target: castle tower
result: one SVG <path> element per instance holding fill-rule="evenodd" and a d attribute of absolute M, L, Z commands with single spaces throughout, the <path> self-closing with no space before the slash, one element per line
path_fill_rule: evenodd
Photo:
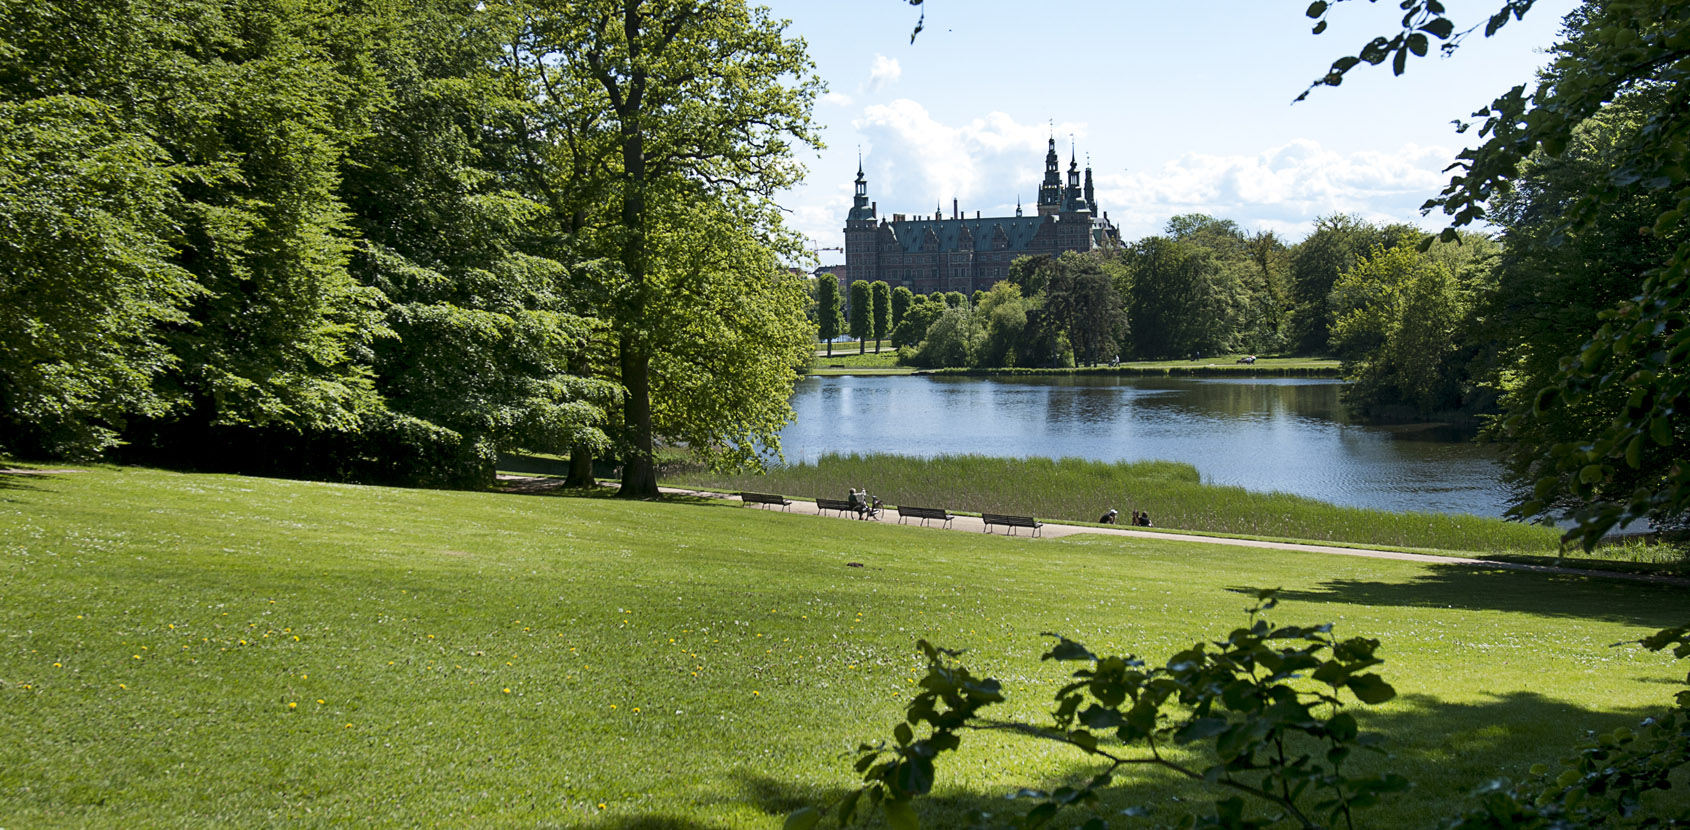
<path fill-rule="evenodd" d="M 1095 194 L 1093 179 L 1093 175 L 1088 152 L 1088 163 L 1085 169 L 1083 192 L 1086 206 L 1094 216 L 1098 216 L 1098 209 Z"/>
<path fill-rule="evenodd" d="M 1070 163 L 1067 173 L 1067 184 L 1063 191 L 1062 212 L 1073 212 L 1088 209 L 1083 199 L 1080 181 L 1080 174 L 1077 162 L 1077 154 L 1071 143 L 1071 156 Z"/>
<path fill-rule="evenodd" d="M 1045 177 L 1040 187 L 1036 213 L 1041 216 L 1054 215 L 1061 212 L 1062 202 L 1061 183 L 1059 169 L 1059 161 L 1055 147 L 1054 135 L 1049 140 L 1045 166 Z"/>
<path fill-rule="evenodd" d="M 859 153 L 859 166 L 855 180 L 853 206 L 849 212 L 845 229 L 845 250 L 847 266 L 845 277 L 845 285 L 858 280 L 878 280 L 879 260 L 876 219 L 876 206 L 868 200 L 866 177 L 863 171 L 861 158 Z"/>

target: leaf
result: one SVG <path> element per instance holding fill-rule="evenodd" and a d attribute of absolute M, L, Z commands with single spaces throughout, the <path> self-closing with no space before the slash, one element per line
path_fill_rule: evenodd
<path fill-rule="evenodd" d="M 1393 74 L 1399 76 L 1404 73 L 1409 52 L 1404 48 L 1397 48 L 1393 61 Z"/>
<path fill-rule="evenodd" d="M 919 830 L 919 819 L 908 799 L 893 799 L 882 802 L 882 808 L 887 820 L 888 825 L 895 830 Z"/>
<path fill-rule="evenodd" d="M 1029 812 L 1023 820 L 1022 825 L 1029 830 L 1034 830 L 1049 822 L 1052 817 L 1057 813 L 1059 806 L 1054 803 L 1046 803 L 1040 805 Z"/>
<path fill-rule="evenodd" d="M 905 723 L 898 723 L 893 733 L 898 744 L 902 746 L 907 746 L 913 738 L 913 733 L 909 726 Z"/>
<path fill-rule="evenodd" d="M 1195 719 L 1176 732 L 1174 736 L 1176 740 L 1188 742 L 1206 739 L 1222 733 L 1228 728 L 1228 723 L 1224 718 L 1216 717 L 1205 717 Z"/>
<path fill-rule="evenodd" d="M 785 830 L 809 830 L 816 827 L 822 817 L 822 812 L 813 806 L 807 806 L 789 814 L 783 826 Z"/>
<path fill-rule="evenodd" d="M 847 795 L 841 802 L 837 812 L 837 818 L 841 825 L 848 824 L 854 817 L 857 803 L 862 793 L 861 788 Z"/>
<path fill-rule="evenodd" d="M 1444 17 L 1439 17 L 1420 27 L 1420 31 L 1429 33 L 1441 40 L 1447 40 L 1453 32 L 1454 28 L 1453 22 Z"/>
<path fill-rule="evenodd" d="M 1673 445 L 1673 438 L 1670 420 L 1663 418 L 1653 418 L 1650 424 L 1650 435 L 1657 444 L 1664 447 Z"/>
<path fill-rule="evenodd" d="M 1429 42 L 1425 35 L 1417 32 L 1410 35 L 1407 39 L 1407 45 L 1410 51 L 1417 56 L 1423 57 L 1427 54 Z"/>
<path fill-rule="evenodd" d="M 1326 11 L 1328 7 L 1328 3 L 1323 0 L 1316 0 L 1307 7 L 1306 16 L 1312 19 L 1321 17 Z"/>

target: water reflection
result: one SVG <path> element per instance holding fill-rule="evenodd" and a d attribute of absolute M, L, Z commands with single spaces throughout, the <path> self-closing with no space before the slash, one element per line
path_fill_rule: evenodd
<path fill-rule="evenodd" d="M 1493 451 L 1427 425 L 1372 427 L 1350 422 L 1337 397 L 1341 382 L 1321 379 L 1121 379 L 1088 377 L 992 379 L 950 377 L 826 377 L 801 380 L 792 401 L 798 417 L 781 435 L 788 460 L 809 462 L 827 452 L 883 452 L 922 456 L 961 453 L 1022 457 L 1083 457 L 1104 460 L 1173 460 L 1194 464 L 1207 482 L 1265 491 L 1280 490 L 1342 504 L 1399 511 L 1430 511 L 1501 515 L 1507 504 Z"/>

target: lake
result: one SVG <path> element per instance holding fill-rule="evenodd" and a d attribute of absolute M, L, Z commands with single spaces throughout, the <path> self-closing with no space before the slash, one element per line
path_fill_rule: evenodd
<path fill-rule="evenodd" d="M 1351 421 L 1338 399 L 1342 381 L 1322 379 L 1158 379 L 1097 377 L 981 378 L 939 376 L 809 377 L 799 381 L 792 401 L 797 417 L 782 433 L 783 450 L 789 462 L 813 461 L 825 453 L 888 453 L 906 455 L 975 454 L 1016 457 L 1080 457 L 1105 461 L 1170 460 L 1194 464 L 1206 483 L 1237 486 L 1256 491 L 1282 491 L 1344 505 L 1388 510 L 1501 515 L 1508 505 L 1495 451 L 1439 425 L 1370 426 Z"/>

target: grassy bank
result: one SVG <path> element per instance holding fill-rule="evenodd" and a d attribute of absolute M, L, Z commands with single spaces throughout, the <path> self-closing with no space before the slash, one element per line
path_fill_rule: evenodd
<path fill-rule="evenodd" d="M 259 826 L 407 826 L 675 828 L 768 828 L 797 805 L 825 799 L 851 783 L 850 748 L 889 734 L 918 670 L 917 637 L 968 649 L 969 664 L 1006 682 L 1010 713 L 1037 716 L 1062 670 L 1037 660 L 1047 629 L 1156 659 L 1241 622 L 1242 586 L 1283 586 L 1283 622 L 1337 621 L 1339 634 L 1380 637 L 1383 672 L 1402 696 L 1361 716 L 1389 739 L 1397 770 L 1421 783 L 1417 791 L 1365 817 L 1369 828 L 1422 828 L 1460 808 L 1475 785 L 1560 755 L 1587 730 L 1626 724 L 1665 701 L 1684 671 L 1664 656 L 1612 645 L 1683 620 L 1683 589 L 1412 563 L 1098 537 L 1040 542 L 705 505 L 401 490 L 128 469 L 0 478 L 0 827 Z M 974 734 L 922 809 L 933 827 L 971 807 L 1002 813 L 1011 786 L 1055 786 L 1065 755 Z M 1133 773 L 1106 809 L 1152 803 L 1168 822 L 1199 796 L 1184 784 Z"/>
<path fill-rule="evenodd" d="M 1014 459 L 977 456 L 945 456 L 924 459 L 882 454 L 826 455 L 816 463 L 774 469 L 762 476 L 687 475 L 681 483 L 723 490 L 765 490 L 807 497 L 842 497 L 851 487 L 864 487 L 890 504 L 943 507 L 964 511 L 1027 514 L 1049 519 L 1090 522 L 1112 507 L 1126 517 L 1134 510 L 1147 511 L 1159 527 L 1228 534 L 1485 553 L 1552 554 L 1558 550 L 1558 534 L 1550 529 L 1470 516 L 1390 512 L 1343 507 L 1283 493 L 1257 493 L 1240 488 L 1203 485 L 1192 465 L 1170 462 L 1107 463 L 1082 459 Z"/>

